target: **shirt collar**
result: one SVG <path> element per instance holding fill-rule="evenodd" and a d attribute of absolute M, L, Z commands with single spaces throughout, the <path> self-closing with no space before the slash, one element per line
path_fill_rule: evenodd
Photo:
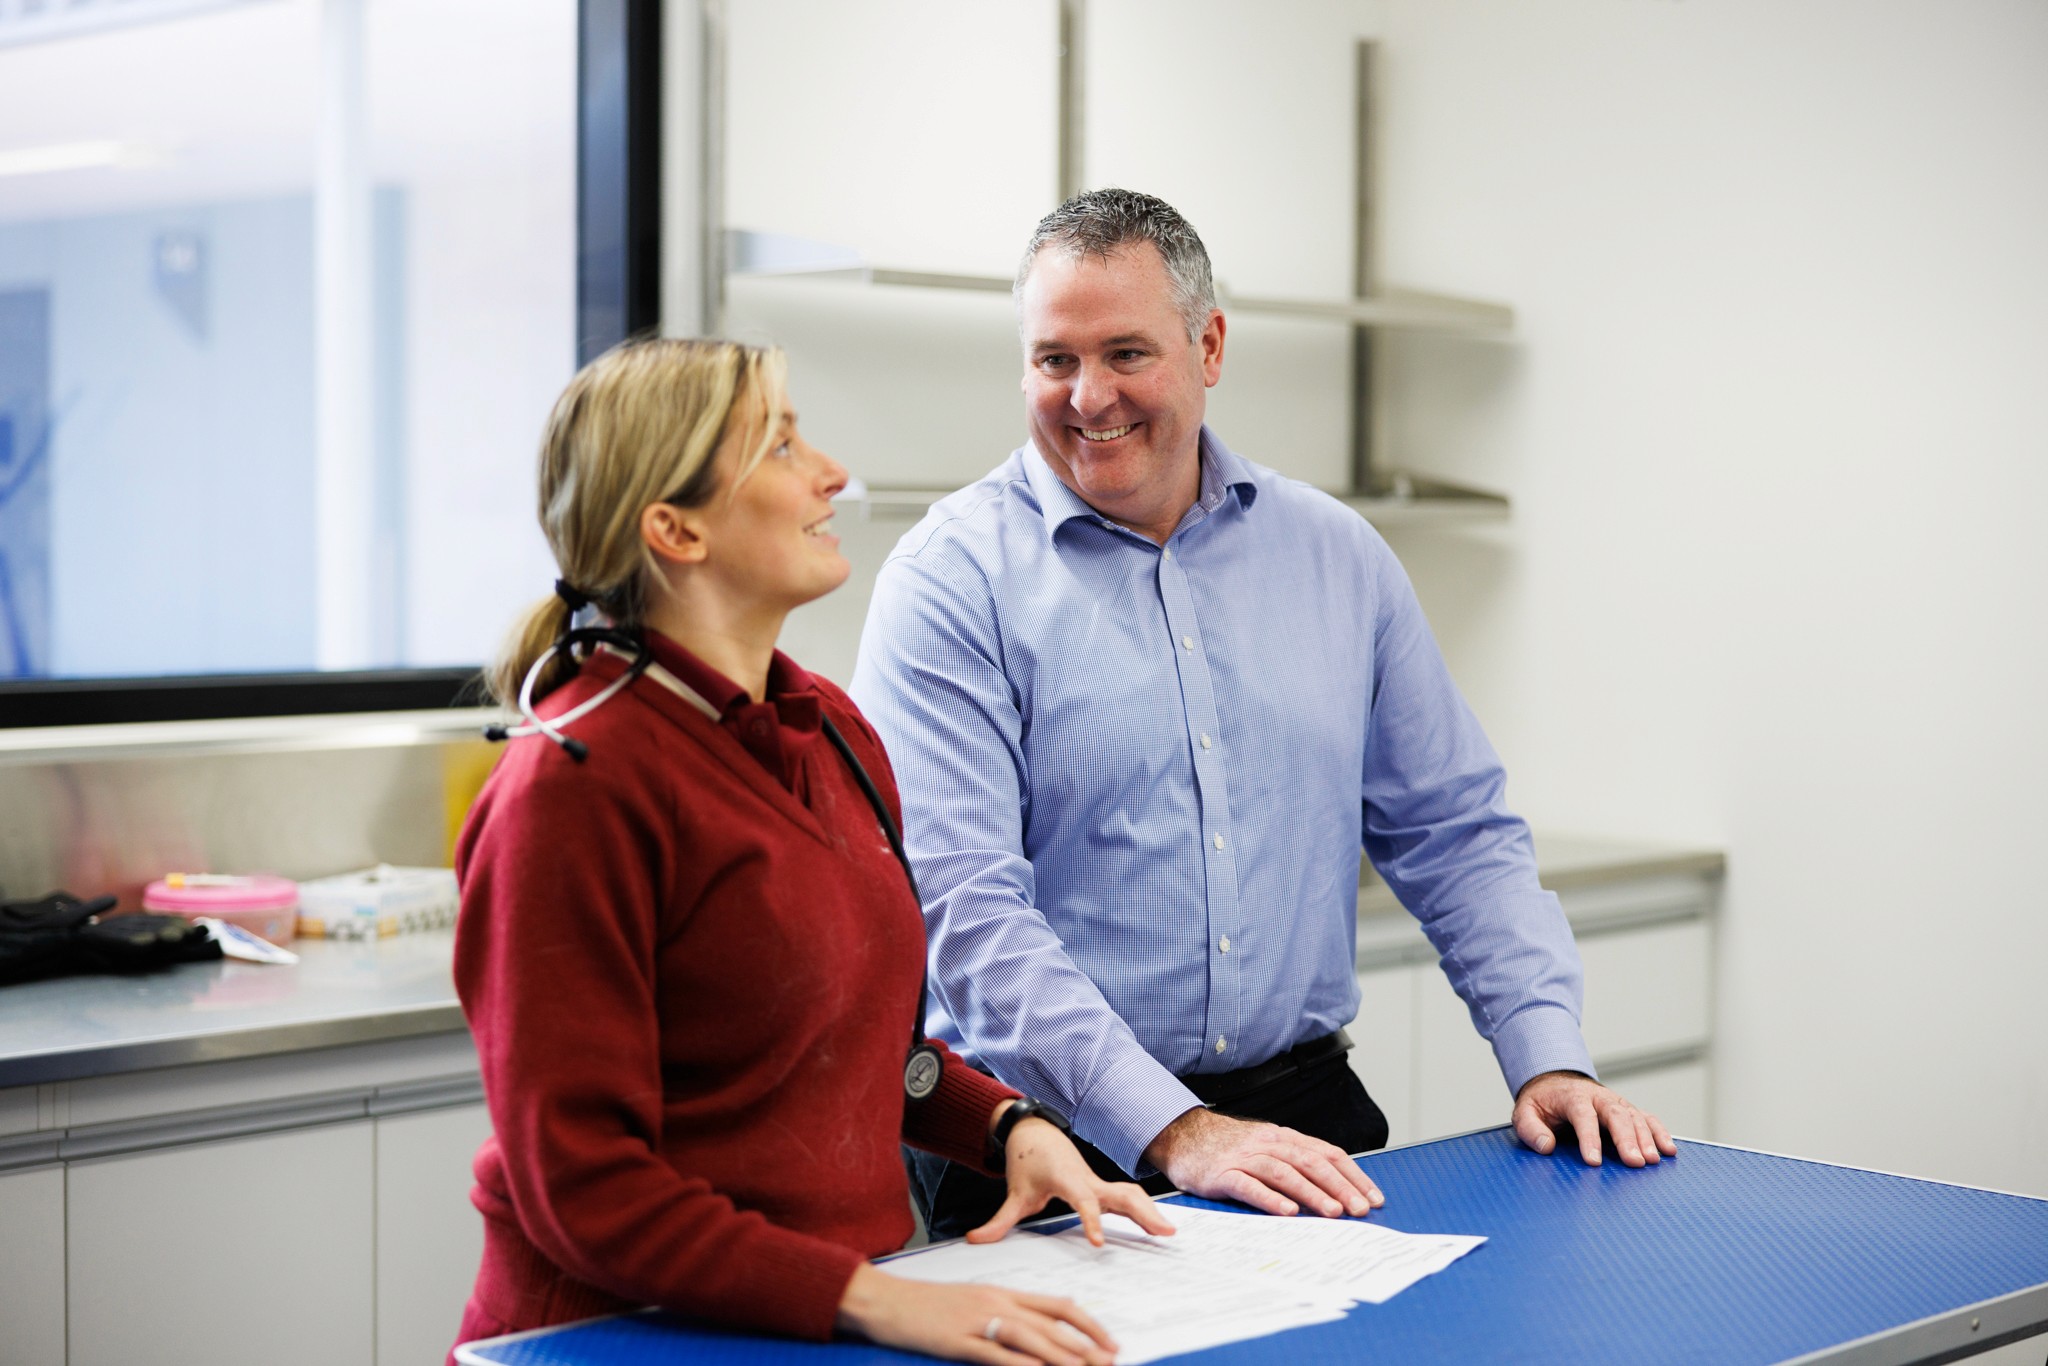
<path fill-rule="evenodd" d="M 650 629 L 645 633 L 654 660 L 717 709 L 721 722 L 731 719 L 740 709 L 756 705 L 744 689 L 669 637 Z M 772 655 L 767 678 L 766 701 L 773 704 L 781 724 L 797 730 L 812 731 L 820 729 L 822 714 L 813 677 L 779 650 Z"/>
<path fill-rule="evenodd" d="M 1235 490 L 1241 506 L 1249 510 L 1259 492 L 1251 466 L 1233 452 L 1204 424 L 1199 432 L 1200 476 L 1197 499 L 1204 512 L 1214 512 L 1227 494 Z M 1062 481 L 1033 443 L 1027 443 L 1022 452 L 1025 478 L 1042 511 L 1049 542 L 1067 522 L 1079 517 L 1097 521 L 1103 517 Z"/>

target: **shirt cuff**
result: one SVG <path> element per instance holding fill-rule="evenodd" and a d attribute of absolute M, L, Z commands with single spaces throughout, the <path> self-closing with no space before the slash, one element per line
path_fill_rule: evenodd
<path fill-rule="evenodd" d="M 1153 1172 L 1143 1159 L 1143 1151 L 1166 1126 L 1190 1109 L 1201 1108 L 1201 1102 L 1176 1076 L 1140 1049 L 1100 1077 L 1079 1104 L 1072 1120 L 1076 1133 L 1100 1149 L 1124 1171 L 1140 1178 Z"/>
<path fill-rule="evenodd" d="M 1580 1072 L 1597 1080 L 1597 1075 L 1576 1018 L 1564 1007 L 1547 1005 L 1527 1007 L 1511 1016 L 1496 1029 L 1492 1047 L 1511 1094 L 1516 1096 L 1530 1079 L 1545 1072 L 1562 1070 Z"/>

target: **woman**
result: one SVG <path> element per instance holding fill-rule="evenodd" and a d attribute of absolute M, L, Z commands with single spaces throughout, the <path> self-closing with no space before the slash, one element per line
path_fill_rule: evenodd
<path fill-rule="evenodd" d="M 913 1230 L 899 1140 L 1009 1174 L 1009 1204 L 973 1237 L 991 1241 L 1057 1196 L 1075 1206 L 1098 1241 L 1101 1209 L 1171 1231 L 1137 1187 L 1099 1183 L 1061 1131 L 1010 1090 L 921 1039 L 924 939 L 917 899 L 891 847 L 900 811 L 882 745 L 844 693 L 773 649 L 786 613 L 842 584 L 850 569 L 828 527 L 845 472 L 798 435 L 779 353 L 720 342 L 656 340 L 624 345 L 584 367 L 555 405 L 541 448 L 540 521 L 562 572 L 556 595 L 533 608 L 489 678 L 496 696 L 529 716 L 480 796 L 456 852 L 462 891 L 455 980 L 476 1040 L 494 1131 L 474 1163 L 486 1253 L 461 1329 L 463 1341 L 654 1303 L 715 1323 L 822 1339 L 837 1331 L 960 1360 L 1104 1366 L 1115 1344 L 1073 1303 L 981 1286 L 926 1285 L 887 1275 L 867 1258 L 900 1247 Z M 564 637 L 586 602 L 615 630 Z"/>

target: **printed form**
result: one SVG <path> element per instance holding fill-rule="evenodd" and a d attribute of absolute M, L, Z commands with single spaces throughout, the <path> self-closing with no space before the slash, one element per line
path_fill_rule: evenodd
<path fill-rule="evenodd" d="M 991 1245 L 946 1244 L 885 1263 L 889 1273 L 926 1281 L 983 1283 L 1073 1299 L 1094 1315 L 1120 1344 L 1118 1362 L 1127 1366 L 1341 1318 L 1358 1301 L 1381 1303 L 1403 1288 L 1445 1267 L 1486 1240 L 1473 1236 L 1408 1234 L 1364 1221 L 1226 1213 L 1167 1203 L 1160 1208 L 1179 1231 L 1170 1237 L 1152 1238 L 1123 1216 L 1105 1216 L 1106 1247 L 1092 1248 L 1077 1225 L 1047 1236 L 1023 1231 Z"/>

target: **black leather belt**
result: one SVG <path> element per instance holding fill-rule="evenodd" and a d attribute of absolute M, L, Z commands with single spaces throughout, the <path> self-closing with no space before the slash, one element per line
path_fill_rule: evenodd
<path fill-rule="evenodd" d="M 1260 1064 L 1226 1073 L 1191 1075 L 1180 1079 L 1204 1104 L 1210 1106 L 1225 1105 L 1264 1087 L 1285 1079 L 1312 1065 L 1341 1056 L 1353 1046 L 1345 1031 L 1340 1028 L 1332 1033 L 1306 1041 Z"/>

